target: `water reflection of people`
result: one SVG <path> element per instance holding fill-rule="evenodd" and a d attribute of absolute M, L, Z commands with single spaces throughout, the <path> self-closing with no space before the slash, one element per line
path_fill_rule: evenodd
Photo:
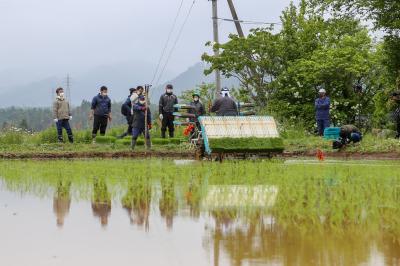
<path fill-rule="evenodd" d="M 145 226 L 145 230 L 148 231 L 149 229 L 149 220 L 151 199 L 151 195 L 152 191 L 150 182 L 146 178 L 146 180 L 140 178 L 136 180 L 130 180 L 127 193 L 122 200 L 122 206 L 127 210 L 130 217 L 131 224 L 135 224 L 139 226 Z"/>
<path fill-rule="evenodd" d="M 190 210 L 190 216 L 193 218 L 198 218 L 200 217 L 200 213 L 201 189 L 201 176 L 200 178 L 194 179 L 190 183 L 185 195 L 187 205 L 189 206 Z"/>
<path fill-rule="evenodd" d="M 161 198 L 159 202 L 159 207 L 160 213 L 163 218 L 165 218 L 167 227 L 170 229 L 173 227 L 173 220 L 177 210 L 177 201 L 175 197 L 175 191 L 174 182 L 172 178 L 163 178 L 161 181 L 161 187 L 162 193 Z"/>
<path fill-rule="evenodd" d="M 100 218 L 101 224 L 104 228 L 108 223 L 108 216 L 110 215 L 111 211 L 111 197 L 108 191 L 107 186 L 104 180 L 95 178 L 97 179 L 95 179 L 94 178 L 92 204 L 91 202 L 92 207 L 93 215 Z"/>
<path fill-rule="evenodd" d="M 68 214 L 70 209 L 71 200 L 70 191 L 71 183 L 72 182 L 68 181 L 59 180 L 59 181 L 57 185 L 57 189 L 54 195 L 53 202 L 53 210 L 57 218 L 57 226 L 61 228 L 62 226 L 63 228 L 65 218 Z"/>

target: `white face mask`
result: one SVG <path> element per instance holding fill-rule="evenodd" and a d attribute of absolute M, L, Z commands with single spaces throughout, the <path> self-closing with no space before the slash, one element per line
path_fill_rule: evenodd
<path fill-rule="evenodd" d="M 142 105 L 146 103 L 146 101 L 140 101 L 140 105 L 141 103 Z"/>
<path fill-rule="evenodd" d="M 170 94 L 171 93 L 174 91 L 170 89 L 167 89 L 166 92 Z"/>

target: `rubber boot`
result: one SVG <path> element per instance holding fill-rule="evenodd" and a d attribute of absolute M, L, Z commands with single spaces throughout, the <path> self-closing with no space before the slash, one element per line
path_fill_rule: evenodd
<path fill-rule="evenodd" d="M 151 140 L 150 139 L 146 139 L 146 149 L 149 150 L 151 149 Z"/>
<path fill-rule="evenodd" d="M 63 138 L 64 137 L 60 136 L 58 138 L 58 143 L 63 143 Z"/>
<path fill-rule="evenodd" d="M 71 144 L 75 142 L 74 141 L 73 135 L 69 135 L 68 138 L 68 139 Z"/>
<path fill-rule="evenodd" d="M 169 137 L 172 138 L 174 138 L 174 131 L 170 131 L 169 133 Z"/>
<path fill-rule="evenodd" d="M 164 138 L 165 140 L 166 136 L 166 131 L 161 131 L 161 138 Z"/>
<path fill-rule="evenodd" d="M 134 150 L 137 142 L 137 139 L 132 139 L 131 144 L 131 149 Z"/>

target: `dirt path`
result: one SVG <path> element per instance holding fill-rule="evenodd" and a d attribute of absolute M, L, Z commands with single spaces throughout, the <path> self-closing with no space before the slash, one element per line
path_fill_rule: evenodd
<path fill-rule="evenodd" d="M 162 158 L 185 159 L 196 159 L 196 156 L 194 152 L 163 151 L 141 152 L 118 151 L 114 152 L 62 152 L 24 153 L 0 153 L 0 159 L 35 159 L 39 160 L 44 159 L 69 159 L 92 158 L 104 159 L 121 158 L 131 158 L 135 159 L 148 158 Z M 392 152 L 373 152 L 369 153 L 351 152 L 328 152 L 324 154 L 326 159 L 358 160 L 400 160 L 400 153 Z M 305 152 L 286 152 L 276 155 L 277 158 L 287 159 L 306 158 L 316 158 L 316 151 L 309 151 Z"/>

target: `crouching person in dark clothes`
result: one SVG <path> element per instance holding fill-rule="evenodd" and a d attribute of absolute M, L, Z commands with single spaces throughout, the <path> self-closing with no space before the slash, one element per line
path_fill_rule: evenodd
<path fill-rule="evenodd" d="M 131 146 L 133 151 L 135 147 L 137 142 L 138 137 L 143 134 L 145 138 L 145 143 L 148 150 L 151 148 L 151 143 L 149 131 L 152 127 L 151 120 L 151 113 L 149 108 L 147 108 L 147 129 L 149 130 L 146 130 L 146 101 L 145 96 L 141 95 L 140 97 L 139 95 L 139 102 L 133 105 L 133 120 L 132 127 L 133 125 L 132 135 L 132 139 Z"/>
<path fill-rule="evenodd" d="M 100 130 L 100 136 L 104 136 L 106 132 L 108 121 L 112 122 L 111 109 L 111 101 L 108 95 L 108 87 L 102 86 L 98 95 L 94 97 L 92 101 L 91 108 L 90 119 L 94 119 L 92 137 L 94 140 L 99 130 Z"/>
<path fill-rule="evenodd" d="M 341 127 L 340 132 L 340 137 L 339 139 L 334 141 L 333 144 L 333 149 L 340 149 L 347 145 L 351 143 L 356 143 L 361 141 L 362 139 L 362 134 L 358 128 L 353 125 L 345 125 Z"/>
<path fill-rule="evenodd" d="M 54 123 L 55 121 L 57 127 L 58 141 L 62 143 L 63 142 L 63 138 L 62 129 L 65 128 L 67 132 L 69 142 L 73 144 L 73 135 L 69 122 L 72 118 L 70 108 L 69 102 L 65 99 L 64 92 L 63 88 L 58 88 L 56 91 L 57 95 L 56 99 L 53 105 L 53 115 Z"/>

